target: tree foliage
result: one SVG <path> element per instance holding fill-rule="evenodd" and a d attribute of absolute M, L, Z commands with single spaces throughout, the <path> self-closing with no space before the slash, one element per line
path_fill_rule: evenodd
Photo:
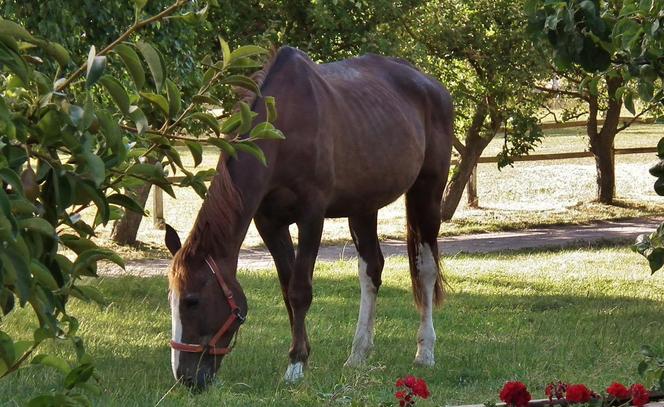
<path fill-rule="evenodd" d="M 111 261 L 123 267 L 123 261 L 116 253 L 96 245 L 92 240 L 97 226 L 118 218 L 127 210 L 143 213 L 143 209 L 125 191 L 140 184 L 151 183 L 174 195 L 173 187 L 166 177 L 166 168 L 185 174 L 180 186 L 191 187 L 202 197 L 206 192 L 205 182 L 215 174 L 209 170 L 190 172 L 184 168 L 176 146 L 187 145 L 197 166 L 201 162 L 202 143 L 213 144 L 229 156 L 247 153 L 264 162 L 264 156 L 254 141 L 261 138 L 283 139 L 283 134 L 268 121 L 254 125 L 255 114 L 245 102 L 221 120 L 208 112 L 222 103 L 213 97 L 215 89 L 238 86 L 260 93 L 255 83 L 242 72 L 259 65 L 259 58 L 267 52 L 264 48 L 251 45 L 231 49 L 223 39 L 219 40 L 220 53 L 203 58 L 195 64 L 203 71 L 201 83 L 188 102 L 184 100 L 178 77 L 168 74 L 166 59 L 154 44 L 141 35 L 143 29 L 180 20 L 194 24 L 199 22 L 199 18 L 190 19 L 186 7 L 188 0 L 177 0 L 152 15 L 143 9 L 145 2 L 137 1 L 129 28 L 104 47 L 90 45 L 81 56 L 49 38 L 32 33 L 16 22 L 0 18 L 0 181 L 0 309 L 5 317 L 18 306 L 30 308 L 39 324 L 28 340 L 12 338 L 0 328 L 0 377 L 6 376 L 29 363 L 53 367 L 65 374 L 62 391 L 37 397 L 30 405 L 87 404 L 86 397 L 76 389 L 96 387 L 88 380 L 94 376 L 94 362 L 86 353 L 82 338 L 77 334 L 79 323 L 68 311 L 67 304 L 71 297 L 103 304 L 101 293 L 85 279 L 96 276 L 98 261 Z M 56 356 L 43 353 L 33 356 L 41 343 L 54 340 L 71 342 L 78 360 L 74 366 Z M 269 111 L 275 112 L 275 99 L 264 98 Z"/>
<path fill-rule="evenodd" d="M 561 92 L 580 100 L 586 104 L 589 118 L 587 129 L 592 151 L 596 158 L 598 173 L 598 200 L 611 204 L 614 194 L 615 179 L 613 161 L 613 144 L 616 134 L 631 125 L 632 121 L 620 123 L 620 113 L 623 106 L 637 118 L 645 114 L 661 115 L 663 98 L 661 69 L 662 65 L 664 29 L 661 25 L 663 6 L 661 2 L 650 0 L 626 0 L 616 1 L 582 0 L 552 1 L 548 0 L 529 0 L 527 4 L 530 31 L 544 51 L 543 56 L 551 59 L 560 75 L 564 77 L 568 88 Z M 597 123 L 599 113 L 604 114 L 605 122 L 600 128 Z"/>
<path fill-rule="evenodd" d="M 449 219 L 455 211 L 469 177 L 483 150 L 498 133 L 501 128 L 505 129 L 505 147 L 501 155 L 500 166 L 510 165 L 512 156 L 528 153 L 538 142 L 542 135 L 536 115 L 540 104 L 540 95 L 533 90 L 533 85 L 542 79 L 547 72 L 547 67 L 541 64 L 523 27 L 524 12 L 522 2 L 506 1 L 482 1 L 470 2 L 453 0 L 429 1 L 400 19 L 404 47 L 409 50 L 408 57 L 421 67 L 439 79 L 451 92 L 454 98 L 456 116 L 455 125 L 456 140 L 455 147 L 460 157 L 460 163 L 453 172 L 445 196 L 443 206 L 443 219 Z"/>

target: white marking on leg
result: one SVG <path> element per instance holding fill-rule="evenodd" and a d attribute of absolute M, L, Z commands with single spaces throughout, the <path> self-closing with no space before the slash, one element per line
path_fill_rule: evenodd
<path fill-rule="evenodd" d="M 288 367 L 284 376 L 284 380 L 290 383 L 294 383 L 304 378 L 304 366 L 303 362 L 298 362 L 294 363 L 290 363 Z"/>
<path fill-rule="evenodd" d="M 170 300 L 172 320 L 172 339 L 177 342 L 181 342 L 182 338 L 182 326 L 180 318 L 179 307 L 179 298 L 177 294 L 171 291 L 169 294 Z M 171 364 L 173 375 L 177 381 L 177 374 L 178 364 L 179 366 L 180 351 L 171 348 Z"/>
<path fill-rule="evenodd" d="M 420 281 L 422 290 L 422 304 L 420 314 L 421 315 L 420 324 L 417 335 L 417 351 L 414 363 L 419 365 L 428 366 L 435 365 L 434 348 L 436 337 L 433 325 L 433 320 L 432 316 L 433 308 L 433 297 L 435 284 L 438 277 L 439 270 L 430 247 L 428 244 L 422 244 L 419 248 L 418 255 L 416 261 L 418 272 L 418 277 Z"/>
<path fill-rule="evenodd" d="M 347 366 L 357 366 L 363 364 L 368 357 L 373 346 L 374 327 L 377 290 L 372 280 L 367 273 L 367 264 L 360 256 L 358 259 L 358 269 L 361 292 L 361 296 L 358 320 L 352 347 L 351 353 L 345 364 Z"/>

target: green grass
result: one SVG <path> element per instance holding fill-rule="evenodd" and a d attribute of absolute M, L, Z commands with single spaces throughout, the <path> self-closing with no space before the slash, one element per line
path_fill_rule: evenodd
<path fill-rule="evenodd" d="M 412 374 L 426 378 L 434 396 L 420 406 L 478 403 L 495 399 L 504 380 L 518 379 L 527 383 L 535 398 L 541 397 L 546 383 L 556 379 L 585 383 L 600 391 L 614 379 L 628 383 L 638 380 L 636 370 L 642 343 L 664 348 L 664 272 L 651 276 L 643 259 L 624 248 L 516 253 L 505 255 L 458 256 L 445 261 L 450 289 L 445 307 L 435 314 L 437 333 L 437 366 L 431 370 L 412 367 L 418 316 L 412 304 L 406 258 L 388 258 L 379 298 L 375 350 L 368 367 L 358 370 L 342 368 L 352 341 L 359 298 L 355 264 L 350 262 L 322 263 L 316 269 L 314 302 L 307 321 L 313 351 L 305 382 L 291 387 L 282 381 L 290 339 L 287 319 L 274 270 L 239 273 L 250 303 L 249 320 L 242 330 L 235 351 L 223 362 L 220 377 L 210 390 L 196 396 L 177 385 L 159 405 L 285 406 L 352 405 L 374 406 L 393 400 L 393 382 L 399 375 Z M 172 387 L 167 341 L 171 332 L 166 277 L 146 278 L 103 278 L 97 283 L 112 304 L 103 309 L 73 300 L 71 310 L 79 319 L 88 350 L 95 357 L 104 390 L 94 405 L 132 406 L 155 405 Z M 22 404 L 32 394 L 55 387 L 61 379 L 46 368 L 28 367 L 12 378 L 0 382 L 0 405 Z M 16 312 L 0 323 L 11 334 L 25 331 L 25 326 L 32 323 L 25 312 Z"/>

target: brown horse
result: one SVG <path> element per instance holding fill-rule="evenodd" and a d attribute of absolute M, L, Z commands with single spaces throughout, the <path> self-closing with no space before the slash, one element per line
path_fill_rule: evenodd
<path fill-rule="evenodd" d="M 252 219 L 274 259 L 291 327 L 292 339 L 285 379 L 292 382 L 301 379 L 310 351 L 304 318 L 312 301 L 312 278 L 325 217 L 347 217 L 359 258 L 359 272 L 361 295 L 358 324 L 346 365 L 360 365 L 366 360 L 373 345 L 376 295 L 380 286 L 384 261 L 377 236 L 377 211 L 406 193 L 408 250 L 414 298 L 421 316 L 415 363 L 430 366 L 434 364 L 435 334 L 432 319 L 432 308 L 443 296 L 437 243 L 440 221 L 440 203 L 449 170 L 453 132 L 453 109 L 450 95 L 438 82 L 402 60 L 373 55 L 320 65 L 313 62 L 301 51 L 284 46 L 264 68 L 259 80 L 262 94 L 276 97 L 279 116 L 275 124 L 287 137 L 285 141 L 266 140 L 259 143 L 267 158 L 267 167 L 242 152 L 234 159 L 220 158 L 215 176 L 191 233 L 182 247 L 175 231 L 168 228 L 165 242 L 174 257 L 170 278 L 170 301 L 172 309 L 172 366 L 175 377 L 194 387 L 205 387 L 213 377 L 247 311 L 247 302 L 236 275 L 240 247 Z M 299 243 L 295 252 L 288 226 L 297 223 Z M 253 100 L 253 107 L 262 121 L 265 117 L 264 104 Z"/>

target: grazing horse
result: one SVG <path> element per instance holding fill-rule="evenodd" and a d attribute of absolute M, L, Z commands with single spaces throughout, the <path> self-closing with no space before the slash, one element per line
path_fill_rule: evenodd
<path fill-rule="evenodd" d="M 239 249 L 252 219 L 274 260 L 291 328 L 292 340 L 285 380 L 301 380 L 311 350 L 304 321 L 312 300 L 313 273 L 325 217 L 348 217 L 353 241 L 359 254 L 360 306 L 356 331 L 346 366 L 360 365 L 366 360 L 373 345 L 376 299 L 384 263 L 377 235 L 377 211 L 406 193 L 407 243 L 413 292 L 420 315 L 415 364 L 433 366 L 435 335 L 431 311 L 443 298 L 437 239 L 440 225 L 440 204 L 449 169 L 453 134 L 453 108 L 450 95 L 442 85 L 403 60 L 371 55 L 325 64 L 314 64 L 304 52 L 286 46 L 276 52 L 256 78 L 263 96 L 275 96 L 279 115 L 274 125 L 286 134 L 286 140 L 263 140 L 258 143 L 267 158 L 267 167 L 246 153 L 233 158 L 222 157 L 189 237 L 182 246 L 175 230 L 167 228 L 166 244 L 174 257 L 169 277 L 172 314 L 172 367 L 174 376 L 191 387 L 204 388 L 215 374 L 247 312 L 247 300 L 236 277 Z M 264 104 L 255 96 L 251 107 L 258 113 L 257 120 L 266 119 Z M 297 223 L 299 245 L 295 252 L 288 226 Z"/>

